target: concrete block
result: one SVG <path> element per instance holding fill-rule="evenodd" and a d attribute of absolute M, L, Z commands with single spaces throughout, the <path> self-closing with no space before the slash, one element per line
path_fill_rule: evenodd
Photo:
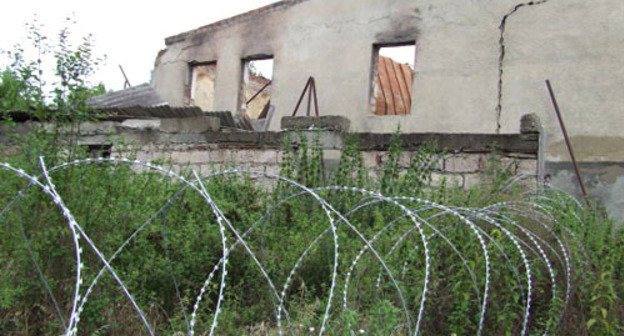
<path fill-rule="evenodd" d="M 233 158 L 232 152 L 231 150 L 223 149 L 218 149 L 220 150 L 212 151 L 210 155 L 211 162 L 216 162 L 214 163 L 221 162 L 232 162 Z"/>
<path fill-rule="evenodd" d="M 241 149 L 233 152 L 232 158 L 234 162 L 241 164 L 255 162 L 258 153 L 262 151 L 258 150 L 255 150 Z"/>
<path fill-rule="evenodd" d="M 291 116 L 284 116 L 281 120 L 281 130 L 306 130 L 319 129 L 343 132 L 348 132 L 350 127 L 350 120 L 342 116 L 322 116 L 318 117 L 298 116 L 293 117 Z"/>
<path fill-rule="evenodd" d="M 116 133 L 116 128 L 119 124 L 118 122 L 106 121 L 101 121 L 97 122 L 84 122 L 80 123 L 79 128 L 79 133 L 82 135 L 111 134 Z"/>
<path fill-rule="evenodd" d="M 413 153 L 411 152 L 402 152 L 400 157 L 399 160 L 399 166 L 403 168 L 407 168 L 410 166 L 412 158 L 413 158 Z"/>
<path fill-rule="evenodd" d="M 431 184 L 434 186 L 441 186 L 442 180 L 446 180 L 446 185 L 449 187 L 464 187 L 464 180 L 462 175 L 460 174 L 437 173 L 433 173 L 431 177 Z"/>
<path fill-rule="evenodd" d="M 278 162 L 278 152 L 275 150 L 255 150 L 253 151 L 254 153 L 253 162 L 257 163 L 266 164 L 274 164 Z"/>
<path fill-rule="evenodd" d="M 364 166 L 370 168 L 375 168 L 383 166 L 384 161 L 385 163 L 385 158 L 386 152 L 369 151 L 367 152 L 361 152 L 362 157 Z"/>
<path fill-rule="evenodd" d="M 134 130 L 139 130 L 143 131 L 148 130 L 158 130 L 161 124 L 161 120 L 157 119 L 128 119 L 123 121 L 120 125 L 121 129 Z"/>
<path fill-rule="evenodd" d="M 265 172 L 268 174 L 279 175 L 280 171 L 280 166 L 276 164 L 272 164 L 270 165 L 266 165 L 265 168 Z"/>
<path fill-rule="evenodd" d="M 537 173 L 537 160 L 520 160 L 518 163 L 517 167 L 516 174 L 529 175 L 536 175 Z"/>
<path fill-rule="evenodd" d="M 209 131 L 219 131 L 220 127 L 220 120 L 218 117 L 208 116 L 201 116 L 203 117 L 181 118 L 173 118 L 161 119 L 160 124 L 160 130 L 169 133 L 201 133 Z"/>
<path fill-rule="evenodd" d="M 211 162 L 211 158 L 210 153 L 209 151 L 191 151 L 190 154 L 191 160 L 189 161 L 196 163 L 207 163 Z"/>
<path fill-rule="evenodd" d="M 482 180 L 481 175 L 482 174 L 476 173 L 472 174 L 463 174 L 463 180 L 464 180 L 463 184 L 464 188 L 470 188 L 474 186 L 479 184 Z"/>
<path fill-rule="evenodd" d="M 152 160 L 152 156 L 149 152 L 143 151 L 138 151 L 136 154 L 136 159 L 143 162 L 149 162 Z"/>
<path fill-rule="evenodd" d="M 536 114 L 526 114 L 521 117 L 520 128 L 520 133 L 525 134 L 540 133 L 541 129 L 541 123 L 538 115 Z"/>
<path fill-rule="evenodd" d="M 206 176 L 210 174 L 214 171 L 214 166 L 211 164 L 201 164 L 198 173 L 202 176 Z"/>
<path fill-rule="evenodd" d="M 153 151 L 155 152 L 151 152 L 151 160 L 170 160 L 171 158 L 171 153 L 164 151 Z"/>
<path fill-rule="evenodd" d="M 333 171 L 337 169 L 339 164 L 341 155 L 341 151 L 339 150 L 324 150 L 323 153 L 323 160 L 324 166 L 327 171 Z"/>
<path fill-rule="evenodd" d="M 446 159 L 444 165 L 444 171 L 451 173 L 467 173 L 483 171 L 485 167 L 487 160 L 484 155 L 476 154 L 459 154 L 457 155 L 453 155 L 447 158 Z"/>
<path fill-rule="evenodd" d="M 191 161 L 191 154 L 188 152 L 184 152 L 172 151 L 170 155 L 171 160 L 172 160 L 177 163 L 182 164 L 183 164 L 187 163 Z"/>

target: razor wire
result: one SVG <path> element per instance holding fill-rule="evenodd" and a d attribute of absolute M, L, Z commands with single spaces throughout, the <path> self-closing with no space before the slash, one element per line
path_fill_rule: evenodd
<path fill-rule="evenodd" d="M 479 309 L 475 335 L 482 335 L 487 316 L 494 313 L 488 310 L 488 303 L 492 298 L 492 247 L 496 248 L 513 274 L 521 296 L 522 316 L 521 335 L 538 333 L 548 335 L 556 321 L 551 315 L 545 323 L 531 323 L 534 307 L 534 280 L 535 260 L 545 265 L 550 285 L 550 307 L 558 310 L 559 320 L 563 315 L 571 294 L 572 263 L 569 249 L 565 242 L 573 234 L 569 229 L 557 234 L 554 229 L 557 223 L 548 206 L 536 202 L 540 200 L 558 201 L 541 193 L 530 194 L 528 202 L 504 202 L 481 208 L 454 207 L 410 196 L 392 197 L 361 188 L 341 186 L 310 188 L 292 179 L 274 174 L 244 169 L 229 169 L 202 176 L 193 170 L 189 178 L 158 165 L 124 158 L 105 158 L 74 160 L 48 169 L 43 158 L 39 158 L 40 175 L 27 173 L 6 163 L 0 163 L 0 168 L 29 183 L 9 200 L 0 213 L 0 221 L 20 203 L 33 187 L 50 198 L 66 220 L 72 238 L 71 247 L 74 251 L 75 270 L 73 291 L 69 310 L 63 314 L 61 305 L 53 293 L 30 248 L 29 239 L 19 221 L 20 229 L 30 257 L 64 327 L 66 336 L 77 335 L 82 313 L 102 276 L 110 273 L 150 336 L 156 334 L 144 310 L 115 270 L 114 261 L 142 231 L 166 213 L 186 191 L 197 193 L 215 218 L 220 240 L 221 255 L 197 292 L 189 315 L 180 301 L 188 336 L 195 336 L 200 305 L 211 291 L 211 281 L 219 279 L 210 327 L 204 331 L 211 335 L 219 334 L 219 318 L 226 300 L 229 256 L 240 246 L 254 264 L 262 280 L 267 284 L 274 309 L 272 313 L 279 336 L 285 332 L 282 319 L 286 320 L 288 332 L 292 335 L 292 323 L 288 308 L 288 296 L 295 278 L 306 260 L 325 238 L 331 239 L 333 258 L 329 277 L 330 283 L 324 298 L 325 304 L 318 328 L 318 335 L 327 334 L 330 323 L 340 311 L 350 309 L 349 296 L 353 276 L 367 253 L 379 268 L 375 281 L 378 288 L 383 278 L 387 279 L 400 304 L 406 329 L 409 335 L 421 335 L 428 305 L 436 305 L 430 298 L 432 289 L 431 282 L 437 279 L 432 260 L 436 258 L 431 249 L 433 242 L 447 246 L 460 261 L 471 282 Z M 101 165 L 130 165 L 137 175 L 145 171 L 155 172 L 180 184 L 179 190 L 136 228 L 109 256 L 105 256 L 77 221 L 53 182 L 51 174 L 76 166 Z M 285 204 L 296 199 L 311 199 L 323 215 L 325 227 L 299 254 L 280 287 L 250 245 L 251 234 L 268 224 L 272 214 Z M 226 215 L 206 186 L 210 180 L 242 175 L 256 177 L 289 186 L 291 193 L 282 196 L 245 230 L 240 231 Z M 414 236 L 412 248 L 421 259 L 416 262 L 424 270 L 417 296 L 408 300 L 405 293 L 411 285 L 398 279 L 389 261 Z M 381 206 L 393 208 L 399 213 L 373 234 L 362 229 L 353 218 L 359 212 Z M 465 226 L 479 246 L 478 250 L 462 251 L 447 232 L 450 228 L 440 224 L 443 217 L 456 225 Z M 88 286 L 84 289 L 83 247 L 89 248 L 102 264 Z M 334 194 L 363 199 L 345 212 L 339 212 L 331 200 Z M 361 247 L 353 251 L 341 251 L 341 235 L 353 234 Z M 499 230 L 516 250 L 508 251 L 492 236 L 491 229 Z M 481 278 L 477 275 L 473 260 L 468 253 L 481 255 L 483 265 Z M 181 301 L 177 280 L 171 271 L 177 297 Z M 403 271 L 414 260 L 403 260 Z M 382 241 L 390 242 L 390 249 L 379 246 Z M 336 296 L 338 284 L 342 285 L 342 295 Z M 341 260 L 345 253 L 354 255 L 348 260 Z M 524 269 L 524 280 L 517 272 Z M 536 232 L 536 228 L 545 231 L 547 235 Z M 558 283 L 562 283 L 563 291 L 558 289 Z M 534 226 L 524 225 L 527 220 Z"/>

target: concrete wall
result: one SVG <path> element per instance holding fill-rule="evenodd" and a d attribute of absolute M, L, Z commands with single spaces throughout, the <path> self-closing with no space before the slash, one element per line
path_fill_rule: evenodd
<path fill-rule="evenodd" d="M 107 151 L 114 156 L 132 157 L 145 162 L 156 161 L 177 171 L 192 168 L 204 174 L 220 169 L 235 167 L 263 171 L 278 175 L 284 137 L 288 133 L 294 145 L 301 142 L 300 135 L 304 135 L 311 141 L 317 134 L 323 151 L 326 169 L 331 170 L 337 167 L 347 133 L 339 131 L 230 132 L 207 129 L 212 125 L 212 117 L 202 121 L 192 118 L 190 123 L 183 122 L 188 119 L 164 119 L 134 120 L 80 123 L 77 144 L 94 150 L 93 156 Z M 512 168 L 513 173 L 528 176 L 528 181 L 536 182 L 538 145 L 537 134 L 456 134 L 413 133 L 400 135 L 404 150 L 398 164 L 407 170 L 420 145 L 433 142 L 441 153 L 433 178 L 435 183 L 445 177 L 450 185 L 469 187 L 480 181 L 485 173 L 493 144 L 496 144 L 502 165 Z M 371 175 L 379 174 L 388 158 L 392 134 L 358 133 L 364 165 L 369 169 Z M 30 132 L 39 124 L 30 121 L 18 124 L 17 131 L 23 134 Z M 2 136 L 8 132 L 0 132 L 0 152 L 11 149 L 10 139 Z M 68 127 L 57 129 L 60 134 L 73 131 Z M 49 124 L 44 124 L 42 128 L 55 131 Z M 207 128 L 197 128 L 203 122 Z"/>
<path fill-rule="evenodd" d="M 617 0 L 584 1 L 578 0 L 548 0 L 516 8 L 522 2 L 517 0 L 491 0 L 469 1 L 445 0 L 300 0 L 283 2 L 256 13 L 168 38 L 168 48 L 157 57 L 153 81 L 156 89 L 175 105 L 184 104 L 185 87 L 189 81 L 189 63 L 217 61 L 216 109 L 237 111 L 243 59 L 260 55 L 275 55 L 273 103 L 276 107 L 276 120 L 291 113 L 308 76 L 316 76 L 322 114 L 348 116 L 355 131 L 392 132 L 399 123 L 405 132 L 515 132 L 520 115 L 536 112 L 543 120 L 551 142 L 556 145 L 558 132 L 543 82 L 547 77 L 552 80 L 568 118 L 571 134 L 619 137 L 618 131 L 624 124 L 624 95 L 616 95 L 624 81 L 624 22 L 624 2 Z M 411 115 L 403 117 L 372 116 L 369 105 L 374 44 L 416 41 L 417 47 L 414 104 Z M 499 81 L 501 77 L 502 87 L 499 110 Z M 501 24 L 505 18 L 503 39 L 501 43 Z M 502 77 L 499 69 L 503 44 Z"/>
<path fill-rule="evenodd" d="M 574 192 L 577 184 L 566 178 L 556 178 L 560 172 L 571 171 L 569 160 L 544 82 L 551 79 L 579 160 L 594 171 L 600 167 L 610 176 L 613 164 L 624 162 L 624 65 L 624 1 L 618 0 L 350 0 L 296 0 L 281 2 L 248 14 L 168 38 L 167 47 L 156 59 L 153 82 L 157 90 L 173 104 L 183 104 L 185 88 L 189 80 L 188 62 L 217 61 L 216 109 L 237 111 L 242 59 L 256 55 L 273 55 L 275 59 L 272 103 L 276 108 L 271 129 L 277 131 L 280 117 L 291 113 L 308 76 L 316 77 L 321 115 L 346 115 L 351 121 L 351 130 L 359 132 L 392 132 L 399 124 L 403 132 L 476 133 L 515 133 L 521 115 L 536 113 L 543 123 L 542 159 L 543 175 L 550 175 L 555 186 Z M 415 40 L 417 46 L 412 111 L 408 116 L 374 116 L 370 110 L 371 75 L 374 64 L 374 45 Z M 593 186 L 590 191 L 615 208 L 621 207 L 612 200 L 624 198 L 624 188 L 616 180 L 608 179 Z"/>

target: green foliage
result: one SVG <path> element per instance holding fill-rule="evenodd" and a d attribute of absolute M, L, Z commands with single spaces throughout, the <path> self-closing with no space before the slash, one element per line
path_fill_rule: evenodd
<path fill-rule="evenodd" d="M 94 117 L 90 112 L 87 103 L 90 98 L 105 92 L 103 84 L 92 87 L 87 81 L 103 59 L 94 55 L 91 35 L 84 37 L 79 45 L 73 46 L 70 25 L 74 23 L 70 18 L 66 18 L 67 24 L 58 35 L 58 40 L 54 45 L 50 45 L 49 38 L 41 33 L 41 26 L 35 18 L 31 24 L 27 25 L 27 29 L 31 52 L 36 54 L 34 60 L 28 59 L 26 50 L 17 44 L 13 50 L 5 52 L 12 61 L 11 65 L 2 71 L 0 78 L 0 109 L 3 119 L 7 118 L 7 111 L 19 111 L 31 114 L 40 120 L 50 120 L 58 122 L 73 121 L 83 121 Z M 51 53 L 55 64 L 55 71 L 52 83 L 46 83 L 44 79 L 44 69 Z"/>
<path fill-rule="evenodd" d="M 17 110 L 24 111 L 30 111 L 33 107 L 33 102 L 37 100 L 35 98 L 36 92 L 33 87 L 29 86 L 29 80 L 20 76 L 28 76 L 28 74 L 18 74 L 11 69 L 7 68 L 0 75 L 0 111 L 4 112 Z"/>

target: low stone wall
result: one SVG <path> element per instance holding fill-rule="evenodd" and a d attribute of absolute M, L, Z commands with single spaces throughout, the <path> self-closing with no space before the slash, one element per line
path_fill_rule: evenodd
<path fill-rule="evenodd" d="M 348 133 L 340 131 L 328 131 L 239 132 L 213 131 L 194 132 L 187 130 L 179 132 L 161 129 L 153 120 L 137 121 L 85 123 L 79 126 L 78 145 L 90 148 L 94 157 L 106 152 L 114 156 L 133 157 L 142 161 L 156 161 L 177 171 L 191 168 L 205 174 L 217 169 L 232 167 L 250 169 L 277 174 L 282 156 L 281 148 L 286 134 L 290 134 L 291 140 L 296 146 L 302 136 L 312 139 L 317 135 L 324 152 L 325 167 L 330 170 L 337 166 L 344 140 Z M 514 173 L 533 176 L 537 174 L 538 134 L 428 134 L 400 134 L 403 150 L 399 163 L 402 168 L 407 168 L 419 147 L 426 143 L 434 143 L 441 156 L 435 168 L 434 183 L 445 177 L 450 183 L 469 188 L 479 181 L 485 171 L 492 149 L 499 155 L 502 165 L 511 167 Z M 359 133 L 354 135 L 359 138 L 364 162 L 372 174 L 378 174 L 388 157 L 392 134 Z M 30 122 L 19 125 L 19 132 L 28 132 L 35 124 Z"/>

